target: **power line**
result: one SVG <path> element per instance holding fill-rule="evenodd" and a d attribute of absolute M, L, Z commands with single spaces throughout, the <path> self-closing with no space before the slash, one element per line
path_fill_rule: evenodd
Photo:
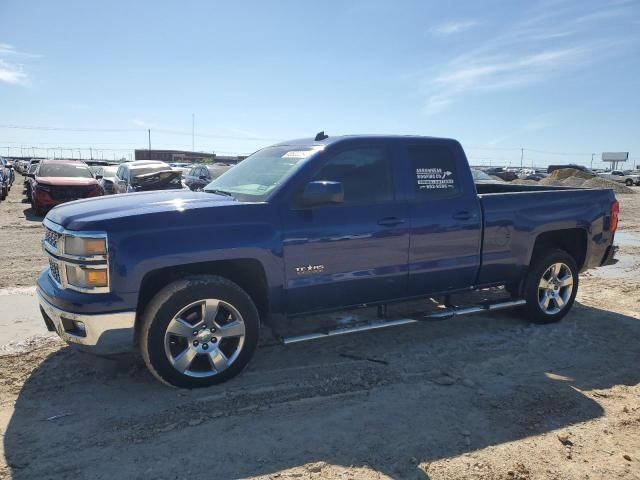
<path fill-rule="evenodd" d="M 0 128 L 15 129 L 30 130 L 53 131 L 83 132 L 139 132 L 141 129 L 115 129 L 111 128 L 107 129 L 89 128 L 81 128 L 59 127 L 36 126 L 14 125 L 0 125 Z"/>
<path fill-rule="evenodd" d="M 51 131 L 78 132 L 88 133 L 92 132 L 101 133 L 133 132 L 140 133 L 150 130 L 170 135 L 176 135 L 189 136 L 201 138 L 244 140 L 269 141 L 280 141 L 284 139 L 269 137 L 213 134 L 197 134 L 190 132 L 178 130 L 157 128 L 130 128 L 126 129 L 104 128 L 87 128 L 65 127 L 36 126 L 34 125 L 16 125 L 11 124 L 7 125 L 0 125 L 0 128 L 26 130 Z"/>

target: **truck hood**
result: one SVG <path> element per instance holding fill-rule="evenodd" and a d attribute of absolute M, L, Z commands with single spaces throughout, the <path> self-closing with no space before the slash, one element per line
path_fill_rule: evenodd
<path fill-rule="evenodd" d="M 48 213 L 47 219 L 70 230 L 89 230 L 102 228 L 100 224 L 106 221 L 128 217 L 168 212 L 183 212 L 189 210 L 239 204 L 231 197 L 202 192 L 194 192 L 187 190 L 167 190 L 163 191 L 153 191 L 115 195 L 111 195 L 80 200 L 57 206 Z"/>

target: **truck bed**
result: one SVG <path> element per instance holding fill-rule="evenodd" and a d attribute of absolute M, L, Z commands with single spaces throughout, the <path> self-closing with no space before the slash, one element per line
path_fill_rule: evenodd
<path fill-rule="evenodd" d="M 592 268 L 600 265 L 607 253 L 607 247 L 611 245 L 613 234 L 605 228 L 607 217 L 616 198 L 612 190 L 530 185 L 490 184 L 476 184 L 483 217 L 483 239 L 481 265 L 477 285 L 487 285 L 500 280 L 518 280 L 528 268 L 536 244 L 547 231 L 561 231 L 567 250 L 571 251 L 571 245 L 585 245 L 582 260 L 578 262 L 581 269 Z"/>

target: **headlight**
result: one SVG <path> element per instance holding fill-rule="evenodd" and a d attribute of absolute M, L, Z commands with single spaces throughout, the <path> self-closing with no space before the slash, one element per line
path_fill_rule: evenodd
<path fill-rule="evenodd" d="M 106 255 L 106 239 L 102 238 L 79 237 L 69 236 L 65 237 L 64 253 L 66 254 L 85 257 L 97 255 Z"/>
<path fill-rule="evenodd" d="M 87 288 L 108 287 L 108 277 L 107 268 L 86 268 L 78 265 L 66 264 L 66 272 L 67 282 L 71 285 L 82 288 Z"/>

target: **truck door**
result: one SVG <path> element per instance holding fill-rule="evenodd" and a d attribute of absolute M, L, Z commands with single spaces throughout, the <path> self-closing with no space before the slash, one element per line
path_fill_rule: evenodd
<path fill-rule="evenodd" d="M 419 295 L 468 288 L 475 282 L 480 265 L 482 226 L 482 217 L 479 202 L 469 167 L 461 147 L 456 142 L 448 141 L 419 140 L 414 143 L 407 144 L 405 149 L 408 178 L 409 205 L 410 213 L 409 295 Z"/>
<path fill-rule="evenodd" d="M 349 146 L 328 155 L 326 161 L 320 165 L 310 181 L 324 180 L 341 182 L 344 190 L 344 203 L 301 209 L 288 206 L 283 209 L 283 245 L 284 249 L 287 309 L 290 314 L 301 313 L 403 297 L 407 294 L 407 265 L 409 242 L 407 201 L 398 197 L 398 175 L 393 172 L 390 151 L 384 142 L 373 141 L 365 145 Z"/>

